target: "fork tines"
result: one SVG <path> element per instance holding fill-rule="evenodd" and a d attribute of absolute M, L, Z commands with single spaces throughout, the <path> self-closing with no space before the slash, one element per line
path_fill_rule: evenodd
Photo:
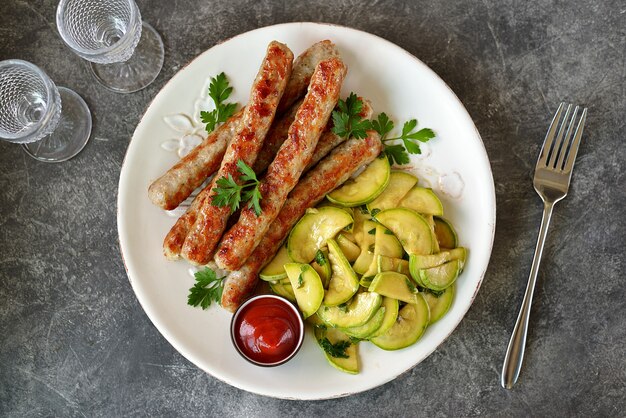
<path fill-rule="evenodd" d="M 579 118 L 577 118 L 580 107 L 576 106 L 572 112 L 573 105 L 562 102 L 559 106 L 548 131 L 537 163 L 537 168 L 546 168 L 565 173 L 570 173 L 573 168 L 580 142 L 587 114 L 587 108 L 584 108 Z M 565 108 L 564 117 L 562 115 Z"/>

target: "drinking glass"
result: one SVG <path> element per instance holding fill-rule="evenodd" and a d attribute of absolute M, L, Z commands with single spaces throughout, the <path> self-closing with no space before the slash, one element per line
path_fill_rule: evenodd
<path fill-rule="evenodd" d="M 164 49 L 162 39 L 153 27 L 142 21 L 139 9 L 133 0 L 61 0 L 57 8 L 56 19 L 58 30 L 63 40 L 76 54 L 90 62 L 90 67 L 94 76 L 102 85 L 116 92 L 129 93 L 143 89 L 155 80 L 162 67 L 164 58 Z"/>
<path fill-rule="evenodd" d="M 41 161 L 50 162 L 60 162 L 70 159 L 83 149 L 90 136 L 92 124 L 90 111 L 83 99 L 73 91 L 63 87 L 57 87 L 41 69 L 29 62 L 20 60 L 0 60 L 0 139 L 15 143 L 21 144 L 29 155 Z"/>

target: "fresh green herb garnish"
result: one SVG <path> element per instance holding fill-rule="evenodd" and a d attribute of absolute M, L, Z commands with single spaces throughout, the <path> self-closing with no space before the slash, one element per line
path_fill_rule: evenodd
<path fill-rule="evenodd" d="M 409 289 L 411 292 L 412 293 L 416 293 L 418 292 L 416 287 L 410 279 L 406 278 L 406 284 Z"/>
<path fill-rule="evenodd" d="M 213 302 L 220 304 L 223 290 L 223 281 L 225 277 L 218 278 L 215 272 L 207 267 L 203 270 L 199 271 L 194 274 L 196 282 L 194 286 L 189 290 L 188 301 L 188 305 L 195 306 L 195 307 L 200 306 L 203 310 L 208 308 L 211 304 Z"/>
<path fill-rule="evenodd" d="M 346 352 L 346 349 L 351 346 L 351 342 L 347 340 L 341 341 L 336 342 L 338 343 L 332 344 L 329 339 L 325 337 L 319 341 L 320 346 L 322 347 L 327 354 L 333 357 L 338 358 L 349 358 L 349 356 Z"/>
<path fill-rule="evenodd" d="M 234 89 L 228 85 L 229 83 L 224 72 L 223 72 L 212 78 L 209 87 L 209 95 L 215 103 L 215 109 L 211 111 L 201 111 L 200 116 L 203 123 L 206 123 L 206 131 L 210 133 L 216 128 L 217 124 L 225 122 L 228 118 L 234 114 L 236 109 L 237 103 L 224 103 L 228 98 Z"/>
<path fill-rule="evenodd" d="M 381 140 L 385 146 L 384 152 L 389 160 L 390 164 L 396 163 L 400 165 L 409 163 L 409 154 L 421 154 L 421 150 L 419 146 L 418 142 L 427 142 L 435 136 L 434 132 L 430 128 L 425 128 L 415 131 L 417 124 L 417 120 L 413 119 L 404 123 L 401 136 L 389 138 L 385 137 L 394 129 L 394 124 L 385 113 L 380 113 L 377 118 L 371 122 L 371 126 L 380 134 Z M 392 144 L 388 145 L 387 142 L 401 140 L 403 144 Z"/>
<path fill-rule="evenodd" d="M 363 102 L 356 94 L 351 92 L 345 101 L 339 99 L 338 104 L 338 109 L 332 112 L 333 125 L 332 132 L 341 137 L 349 138 L 353 137 L 362 139 L 367 136 L 366 130 L 371 129 L 371 124 L 369 120 L 364 120 L 360 114 L 363 108 Z"/>
<path fill-rule="evenodd" d="M 326 259 L 324 253 L 319 249 L 318 249 L 315 255 L 315 260 L 320 266 L 324 266 L 326 263 Z"/>
<path fill-rule="evenodd" d="M 298 277 L 298 283 L 297 288 L 299 289 L 303 287 L 304 283 L 303 273 L 300 273 Z"/>
<path fill-rule="evenodd" d="M 369 214 L 369 212 L 366 206 L 364 205 L 363 205 L 359 207 L 359 209 L 362 215 L 363 214 Z"/>
<path fill-rule="evenodd" d="M 380 211 L 381 210 L 377 208 L 373 208 L 375 209 L 371 209 L 373 210 L 370 212 L 372 216 L 376 216 Z"/>
<path fill-rule="evenodd" d="M 384 234 L 389 235 L 393 235 L 395 234 L 391 231 L 387 229 L 385 229 Z"/>
<path fill-rule="evenodd" d="M 368 234 L 373 235 L 375 235 L 376 231 L 376 228 L 373 228 L 369 230 L 368 233 Z"/>
<path fill-rule="evenodd" d="M 230 206 L 230 214 L 238 209 L 241 201 L 248 202 L 247 208 L 252 208 L 257 216 L 261 213 L 260 201 L 262 198 L 259 188 L 259 182 L 254 172 L 242 159 L 237 162 L 238 171 L 242 174 L 239 178 L 243 184 L 239 185 L 230 174 L 226 177 L 222 177 L 216 181 L 216 186 L 213 190 L 215 194 L 212 199 L 212 205 L 219 207 Z"/>
<path fill-rule="evenodd" d="M 358 338 L 356 337 L 350 336 L 349 339 L 352 344 L 356 344 L 363 340 L 363 339 Z"/>
<path fill-rule="evenodd" d="M 445 293 L 445 290 L 440 290 L 426 289 L 427 291 L 428 292 L 432 294 L 436 297 L 438 298 Z"/>
<path fill-rule="evenodd" d="M 340 310 L 345 313 L 346 312 L 347 312 L 348 307 L 348 303 L 346 302 L 337 306 L 339 310 Z"/>
<path fill-rule="evenodd" d="M 305 264 L 301 266 L 301 272 L 298 277 L 298 281 L 297 288 L 299 289 L 303 287 L 304 285 L 304 272 L 306 271 L 307 265 Z"/>

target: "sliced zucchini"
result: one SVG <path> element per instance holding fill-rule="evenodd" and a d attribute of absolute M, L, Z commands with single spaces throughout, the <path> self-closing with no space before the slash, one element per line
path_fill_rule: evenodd
<path fill-rule="evenodd" d="M 382 193 L 389 182 L 390 172 L 390 166 L 388 160 L 384 158 L 378 158 L 368 165 L 366 169 L 353 180 L 348 180 L 344 185 L 328 194 L 327 199 L 332 202 L 343 206 L 352 207 L 361 205 L 372 201 Z"/>
<path fill-rule="evenodd" d="M 410 190 L 408 192 L 399 203 L 399 207 L 405 207 L 413 210 L 419 213 L 439 216 L 443 216 L 443 206 L 440 200 L 430 188 L 423 188 L 415 186 Z"/>
<path fill-rule="evenodd" d="M 332 275 L 322 303 L 327 306 L 335 306 L 346 302 L 352 298 L 359 288 L 359 281 L 353 269 L 339 247 L 338 243 L 334 239 L 329 239 L 328 242 L 330 264 L 332 268 Z"/>
<path fill-rule="evenodd" d="M 434 229 L 435 225 L 433 216 L 431 215 L 423 215 L 424 218 L 429 226 L 431 231 L 432 251 L 433 254 L 440 252 L 440 248 L 436 237 Z"/>
<path fill-rule="evenodd" d="M 381 304 L 382 300 L 382 296 L 373 292 L 362 292 L 356 294 L 350 302 L 337 306 L 330 307 L 328 306 L 320 306 L 318 314 L 323 321 L 332 326 L 340 328 L 347 328 L 360 326 L 364 324 L 374 315 Z"/>
<path fill-rule="evenodd" d="M 441 217 L 434 217 L 434 228 L 438 243 L 441 248 L 447 248 L 449 249 L 458 247 L 458 238 L 456 233 L 454 229 L 450 223 L 445 219 Z"/>
<path fill-rule="evenodd" d="M 266 281 L 274 281 L 282 279 L 288 277 L 284 269 L 284 264 L 288 263 L 293 261 L 289 257 L 287 247 L 282 245 L 272 260 L 263 268 L 259 274 L 260 278 Z"/>
<path fill-rule="evenodd" d="M 340 233 L 337 238 L 337 243 L 345 257 L 349 262 L 353 262 L 357 259 L 360 254 L 361 250 L 359 246 L 352 241 L 347 238 L 343 233 Z"/>
<path fill-rule="evenodd" d="M 409 261 L 402 259 L 398 258 L 394 258 L 381 255 L 377 255 L 377 273 L 388 271 L 394 271 L 405 275 L 410 277 Z"/>
<path fill-rule="evenodd" d="M 353 343 L 347 335 L 338 329 L 319 327 L 315 327 L 315 337 L 327 360 L 331 365 L 341 371 L 352 374 L 358 374 L 359 370 L 358 351 L 358 344 Z M 345 345 L 345 350 L 337 350 L 338 345 Z"/>
<path fill-rule="evenodd" d="M 340 235 L 344 237 L 344 239 L 346 239 L 353 243 L 358 245 L 353 232 L 349 232 L 345 231 L 347 232 L 342 232 Z M 355 217 L 355 224 L 356 222 L 356 215 Z"/>
<path fill-rule="evenodd" d="M 398 239 L 406 252 L 410 254 L 431 254 L 432 250 L 432 239 L 431 230 L 428 224 L 422 216 L 413 210 L 405 208 L 394 208 L 382 211 L 375 216 L 376 220 L 392 231 Z"/>
<path fill-rule="evenodd" d="M 369 288 L 370 291 L 378 293 L 384 296 L 393 298 L 408 303 L 417 303 L 418 295 L 418 291 L 411 279 L 405 275 L 394 272 L 384 272 L 376 274 Z"/>
<path fill-rule="evenodd" d="M 364 272 L 360 281 L 361 286 L 368 288 L 370 285 L 374 277 L 378 272 L 377 263 L 377 256 L 373 255 L 372 260 L 368 269 Z"/>
<path fill-rule="evenodd" d="M 360 245 L 363 238 L 364 228 L 364 221 L 371 220 L 371 216 L 364 205 L 357 208 L 353 208 L 354 220 L 354 224 L 352 233 L 354 238 L 354 242 Z"/>
<path fill-rule="evenodd" d="M 373 316 L 364 325 L 356 327 L 348 328 L 343 328 L 342 331 L 348 335 L 356 338 L 363 339 L 367 338 L 380 328 L 384 319 L 386 310 L 384 306 L 381 306 Z"/>
<path fill-rule="evenodd" d="M 414 176 L 408 173 L 401 171 L 391 171 L 388 185 L 382 193 L 374 200 L 367 204 L 367 207 L 370 212 L 375 209 L 382 210 L 397 207 L 399 203 L 409 190 L 415 186 L 418 182 L 418 179 Z"/>
<path fill-rule="evenodd" d="M 383 334 L 387 332 L 394 324 L 398 316 L 399 308 L 399 301 L 396 299 L 387 297 L 383 297 L 383 300 L 380 309 L 385 308 L 385 315 L 383 319 L 379 328 L 368 337 L 373 338 Z"/>
<path fill-rule="evenodd" d="M 363 275 L 369 268 L 374 258 L 373 248 L 375 243 L 375 234 L 377 226 L 376 222 L 369 220 L 365 220 L 362 224 L 362 229 L 359 233 L 358 239 L 360 239 L 359 243 L 361 251 L 359 257 L 354 261 L 353 268 L 356 273 Z"/>
<path fill-rule="evenodd" d="M 297 302 L 296 301 L 295 295 L 292 287 L 290 283 L 285 284 L 281 282 L 269 282 L 269 286 L 274 293 L 287 299 L 293 302 Z"/>
<path fill-rule="evenodd" d="M 411 254 L 409 261 L 411 273 L 413 275 L 418 275 L 418 270 L 425 269 L 439 266 L 447 262 L 454 260 L 460 260 L 462 265 L 465 263 L 467 251 L 464 247 L 459 247 L 454 249 L 443 251 L 439 253 L 430 255 L 419 255 Z"/>
<path fill-rule="evenodd" d="M 381 225 L 377 225 L 375 235 L 374 255 L 379 255 L 379 254 L 390 257 L 401 258 L 403 254 L 403 248 L 401 244 L 389 229 Z"/>
<path fill-rule="evenodd" d="M 434 323 L 437 321 L 447 313 L 453 301 L 455 290 L 455 284 L 453 284 L 441 292 L 437 293 L 426 291 L 422 293 L 422 294 L 429 306 L 430 316 L 429 325 Z"/>
<path fill-rule="evenodd" d="M 324 288 L 327 288 L 329 283 L 332 272 L 331 266 L 328 257 L 328 251 L 324 248 L 317 251 L 315 257 L 315 258 L 310 264 L 316 271 L 319 275 L 322 282 Z"/>
<path fill-rule="evenodd" d="M 317 251 L 325 244 L 326 240 L 333 237 L 340 231 L 347 226 L 353 223 L 353 218 L 344 210 L 332 207 L 324 207 L 305 214 L 292 229 L 289 235 L 287 243 L 288 251 L 290 257 L 294 262 L 303 263 L 310 263 L 314 258 Z"/>
<path fill-rule="evenodd" d="M 419 270 L 419 281 L 426 287 L 433 290 L 443 290 L 454 283 L 461 271 L 461 260 L 453 260 L 439 266 L 427 269 Z"/>
<path fill-rule="evenodd" d="M 292 263 L 288 263 L 284 266 L 293 289 L 298 306 L 302 312 L 305 319 L 315 313 L 319 308 L 322 302 L 324 295 L 324 289 L 320 278 L 316 271 L 308 264 Z"/>
<path fill-rule="evenodd" d="M 423 334 L 429 323 L 429 307 L 425 300 L 420 293 L 415 304 L 411 303 L 407 304 L 399 311 L 397 319 L 391 328 L 381 335 L 369 339 L 372 343 L 385 350 L 398 350 L 409 346 L 415 343 Z"/>
<path fill-rule="evenodd" d="M 309 316 L 305 321 L 305 322 L 314 327 L 319 327 L 317 326 L 326 327 L 326 325 L 322 319 L 316 314 Z"/>

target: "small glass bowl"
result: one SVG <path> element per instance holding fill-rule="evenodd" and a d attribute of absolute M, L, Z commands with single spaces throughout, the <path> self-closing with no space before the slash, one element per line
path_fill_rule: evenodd
<path fill-rule="evenodd" d="M 302 345 L 304 337 L 304 322 L 298 308 L 288 300 L 276 295 L 260 295 L 249 299 L 236 310 L 231 321 L 231 338 L 234 346 L 240 355 L 252 364 L 265 367 L 274 367 L 285 363 L 294 357 Z M 289 344 L 282 340 L 288 335 Z"/>

